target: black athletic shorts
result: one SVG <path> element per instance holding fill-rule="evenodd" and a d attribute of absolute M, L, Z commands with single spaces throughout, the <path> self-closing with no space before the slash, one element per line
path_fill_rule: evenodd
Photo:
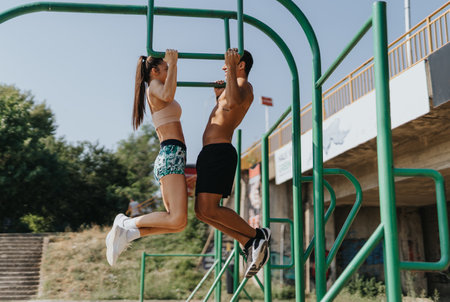
<path fill-rule="evenodd" d="M 211 144 L 204 146 L 197 158 L 196 168 L 197 172 L 196 195 L 199 193 L 212 193 L 221 194 L 225 198 L 230 196 L 234 180 L 237 162 L 237 152 L 231 143 L 219 143 L 217 144 Z"/>

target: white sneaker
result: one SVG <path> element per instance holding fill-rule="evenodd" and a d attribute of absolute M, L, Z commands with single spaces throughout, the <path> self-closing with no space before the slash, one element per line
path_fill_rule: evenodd
<path fill-rule="evenodd" d="M 118 214 L 115 219 L 111 230 L 108 234 L 106 238 L 106 245 L 107 249 L 106 254 L 108 263 L 112 266 L 116 263 L 119 255 L 125 250 L 128 245 L 127 236 L 126 237 L 127 230 L 123 226 L 123 221 L 128 217 L 123 214 Z"/>
<path fill-rule="evenodd" d="M 252 245 L 252 251 L 249 255 L 247 259 L 247 264 L 248 262 L 247 269 L 245 275 L 246 278 L 249 278 L 256 274 L 268 260 L 270 255 L 269 248 L 269 242 L 271 238 L 271 232 L 269 228 L 264 228 L 260 230 L 264 233 L 264 239 L 255 239 Z"/>

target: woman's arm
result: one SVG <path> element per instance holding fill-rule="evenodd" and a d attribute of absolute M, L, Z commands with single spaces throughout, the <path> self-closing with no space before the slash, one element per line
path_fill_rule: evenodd
<path fill-rule="evenodd" d="M 173 101 L 175 95 L 177 84 L 177 67 L 178 51 L 169 49 L 166 52 L 164 60 L 166 61 L 168 65 L 167 75 L 164 85 L 161 81 L 155 80 L 151 81 L 150 86 L 150 94 L 165 102 L 169 102 Z"/>

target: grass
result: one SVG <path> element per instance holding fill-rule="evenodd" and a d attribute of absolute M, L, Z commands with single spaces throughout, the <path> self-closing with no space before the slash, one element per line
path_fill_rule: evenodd
<path fill-rule="evenodd" d="M 159 254 L 164 253 L 200 253 L 203 247 L 208 230 L 207 226 L 195 219 L 191 203 L 188 226 L 182 233 L 146 237 L 135 241 L 130 248 L 121 255 L 116 266 L 110 267 L 106 260 L 105 237 L 110 228 L 97 226 L 83 229 L 78 232 L 69 232 L 56 234 L 50 238 L 42 263 L 43 287 L 40 299 L 69 300 L 137 300 L 139 296 L 141 261 L 142 252 Z M 176 300 L 184 300 L 188 297 L 205 273 L 203 269 L 197 268 L 198 258 L 176 257 L 151 257 L 146 259 L 145 291 L 144 295 L 145 299 Z M 295 296 L 294 286 L 290 285 L 281 285 L 277 280 L 273 279 L 273 301 L 293 301 Z M 354 302 L 384 301 L 383 297 L 371 298 L 364 298 L 356 294 L 350 294 L 348 290 L 344 290 L 336 299 L 337 302 Z M 245 288 L 255 301 L 263 301 L 263 291 L 250 280 Z M 213 281 L 211 276 L 195 296 L 196 300 L 203 298 Z M 222 301 L 229 301 L 232 295 L 226 293 L 225 275 L 222 279 Z M 314 295 L 308 295 L 307 301 L 314 301 Z M 241 292 L 242 301 L 248 300 L 245 294 Z"/>

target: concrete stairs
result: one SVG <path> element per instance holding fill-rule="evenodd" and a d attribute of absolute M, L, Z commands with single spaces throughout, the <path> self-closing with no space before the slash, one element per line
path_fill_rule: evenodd
<path fill-rule="evenodd" d="M 12 234 L 0 233 L 0 301 L 23 300 L 27 300 L 36 296 L 39 288 L 40 272 L 40 267 L 43 250 L 43 246 L 44 236 L 36 234 Z"/>

